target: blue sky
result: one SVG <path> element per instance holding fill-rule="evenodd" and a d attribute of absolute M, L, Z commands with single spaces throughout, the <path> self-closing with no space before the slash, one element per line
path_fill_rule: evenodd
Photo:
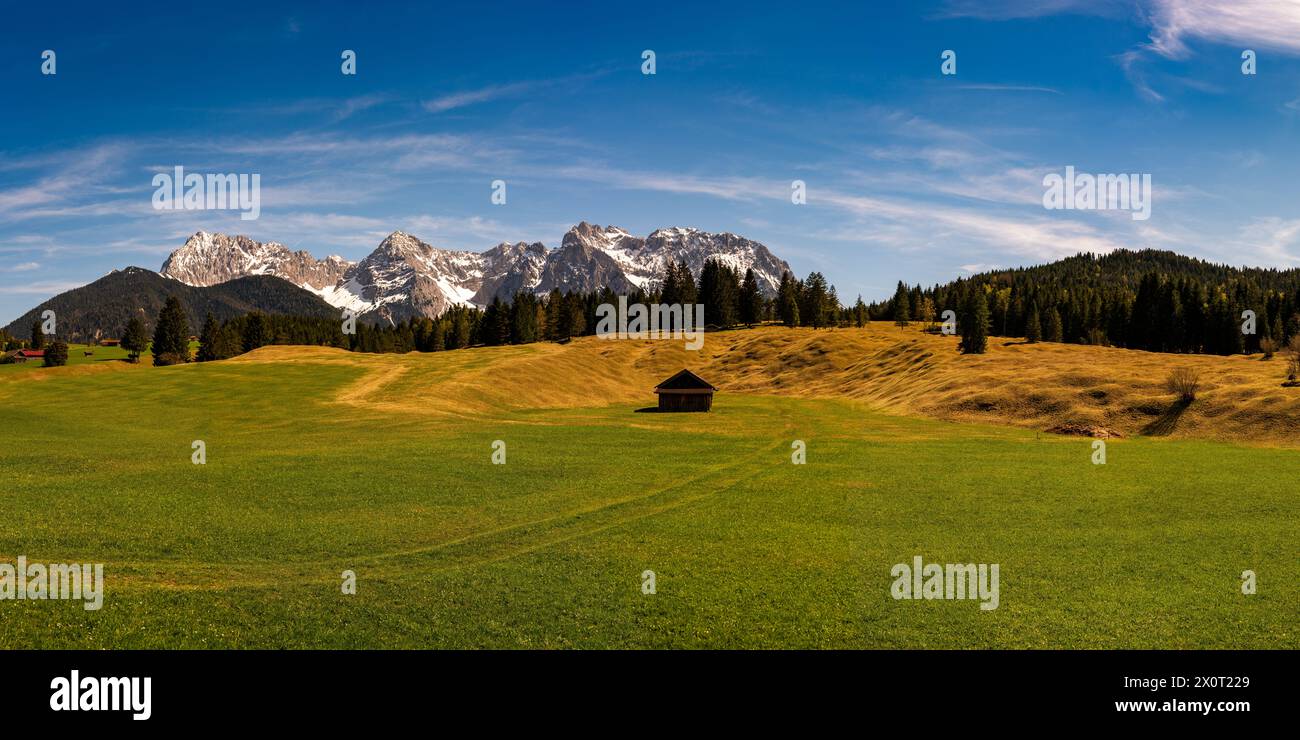
<path fill-rule="evenodd" d="M 888 297 L 896 280 L 937 283 L 990 266 L 1030 265 L 1083 251 L 1159 247 L 1233 264 L 1286 267 L 1300 265 L 1300 211 L 1295 180 L 1300 148 L 1300 5 L 1279 0 L 1094 2 L 739 3 L 232 3 L 188 9 L 182 4 L 5 4 L 0 51 L 0 324 L 55 294 L 130 264 L 158 269 L 165 256 L 198 229 L 244 235 L 358 260 L 398 228 L 440 247 L 480 251 L 504 240 L 557 244 L 567 227 L 581 220 L 621 226 L 638 235 L 672 224 L 739 233 L 766 243 L 801 275 L 820 269 L 846 299 Z M 179 165 L 191 172 L 259 173 L 262 181 L 261 218 L 242 222 L 236 212 L 153 210 L 153 175 Z M 1151 174 L 1154 193 L 1150 220 L 1115 211 L 1048 211 L 1042 205 L 1044 175 L 1071 165 L 1083 172 Z M 343 49 L 357 52 L 357 75 L 340 74 Z M 1243 48 L 1257 52 L 1258 74 L 1241 74 Z M 957 52 L 957 75 L 942 76 L 940 54 Z M 57 75 L 41 75 L 41 52 L 57 53 Z M 491 204 L 491 181 L 507 182 L 507 204 Z M 790 203 L 791 181 L 807 183 L 807 204 Z M 656 51 L 656 75 L 640 74 L 644 49 Z"/>

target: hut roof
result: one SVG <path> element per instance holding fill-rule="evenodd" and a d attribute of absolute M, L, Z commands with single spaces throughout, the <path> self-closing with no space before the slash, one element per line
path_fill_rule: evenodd
<path fill-rule="evenodd" d="M 655 387 L 655 392 L 666 391 L 678 391 L 691 390 L 698 391 L 702 390 L 717 391 L 717 388 L 687 369 L 683 369 Z"/>

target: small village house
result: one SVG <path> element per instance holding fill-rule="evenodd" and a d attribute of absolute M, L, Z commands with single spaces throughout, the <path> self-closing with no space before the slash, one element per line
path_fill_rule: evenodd
<path fill-rule="evenodd" d="M 662 412 L 708 412 L 711 408 L 712 400 L 717 388 L 687 369 L 683 369 L 658 385 L 654 390 L 658 397 L 658 409 Z"/>
<path fill-rule="evenodd" d="M 30 360 L 43 360 L 44 356 L 44 350 L 23 349 L 12 353 L 13 363 L 24 363 Z"/>

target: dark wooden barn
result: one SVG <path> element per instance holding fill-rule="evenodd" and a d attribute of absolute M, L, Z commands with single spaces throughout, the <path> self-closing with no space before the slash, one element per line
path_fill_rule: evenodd
<path fill-rule="evenodd" d="M 657 385 L 654 392 L 658 395 L 658 409 L 662 412 L 708 412 L 711 408 L 712 400 L 717 388 L 690 371 L 684 369 Z"/>

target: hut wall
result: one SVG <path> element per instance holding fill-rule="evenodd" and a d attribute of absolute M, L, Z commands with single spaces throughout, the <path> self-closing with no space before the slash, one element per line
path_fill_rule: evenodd
<path fill-rule="evenodd" d="M 706 411 L 711 409 L 712 394 L 695 393 L 691 394 L 676 394 L 669 392 L 659 392 L 659 411 L 683 412 Z"/>

